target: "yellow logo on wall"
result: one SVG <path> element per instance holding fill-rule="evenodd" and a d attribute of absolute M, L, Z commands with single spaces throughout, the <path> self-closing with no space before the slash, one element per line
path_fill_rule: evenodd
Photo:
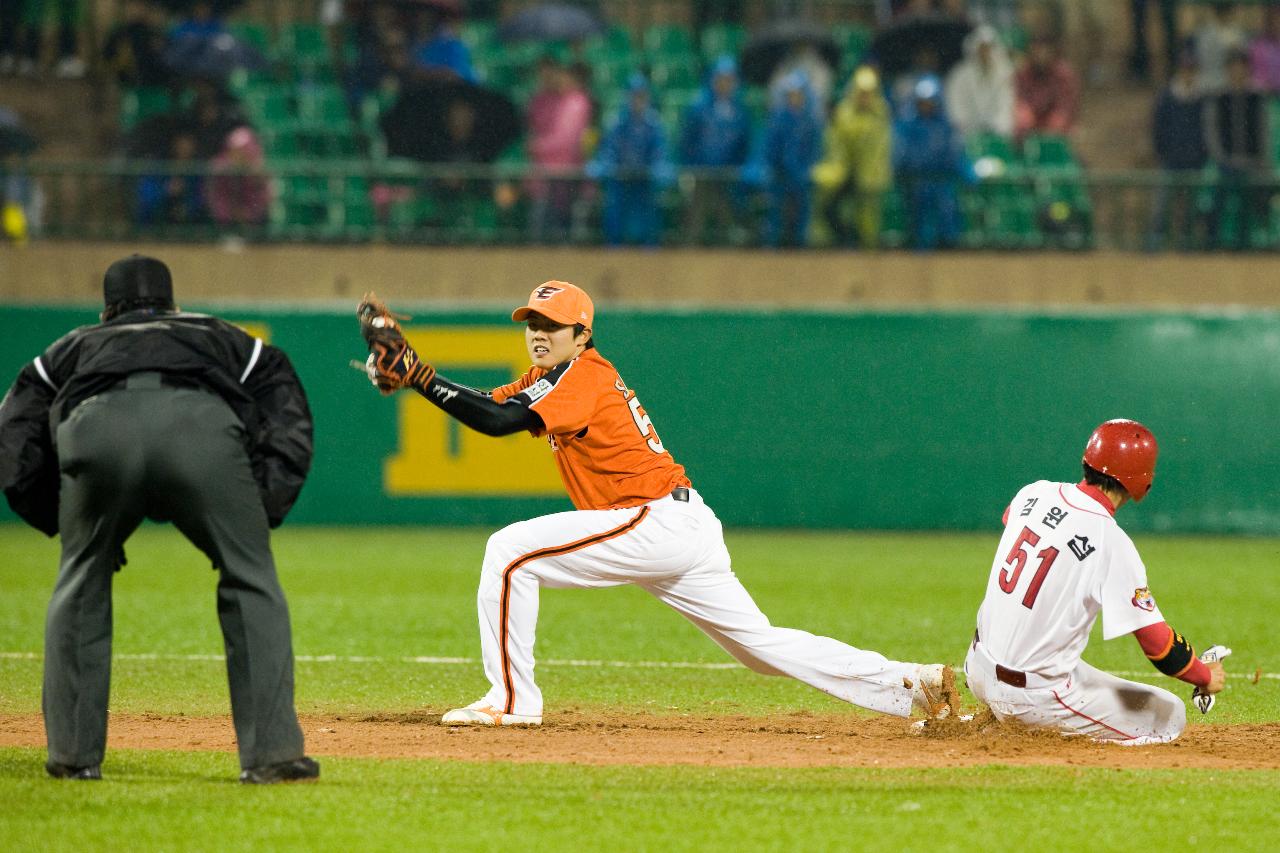
<path fill-rule="evenodd" d="M 534 440 L 526 432 L 495 439 L 466 428 L 417 394 L 401 393 L 396 396 L 398 424 L 399 450 L 384 463 L 384 487 L 391 496 L 564 496 L 563 485 L 544 441 Z M 530 365 L 519 326 L 493 327 L 405 327 L 404 333 L 422 357 L 453 380 L 467 372 L 494 375 L 497 380 L 484 388 L 516 380 Z"/>

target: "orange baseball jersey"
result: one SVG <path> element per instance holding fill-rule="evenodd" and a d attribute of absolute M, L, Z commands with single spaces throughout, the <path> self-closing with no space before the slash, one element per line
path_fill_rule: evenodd
<path fill-rule="evenodd" d="M 534 434 L 545 434 L 555 455 L 555 461 L 572 502 L 580 510 L 618 509 L 635 506 L 667 496 L 675 487 L 691 485 L 683 469 L 666 450 L 633 391 L 627 388 L 614 366 L 594 349 L 587 349 L 578 358 L 547 371 L 535 366 L 514 382 L 491 391 L 494 401 L 501 403 L 514 398 L 540 416 L 546 429 Z"/>

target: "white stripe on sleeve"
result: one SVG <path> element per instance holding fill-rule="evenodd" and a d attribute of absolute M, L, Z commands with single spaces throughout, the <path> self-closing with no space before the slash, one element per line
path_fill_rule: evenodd
<path fill-rule="evenodd" d="M 37 356 L 33 361 L 33 364 L 43 381 L 52 389 L 56 392 L 58 389 L 49 376 L 42 362 L 41 358 Z"/>
<path fill-rule="evenodd" d="M 253 369 L 260 356 L 263 345 L 262 340 L 255 338 L 253 351 L 248 363 L 239 379 L 240 384 L 243 384 Z"/>

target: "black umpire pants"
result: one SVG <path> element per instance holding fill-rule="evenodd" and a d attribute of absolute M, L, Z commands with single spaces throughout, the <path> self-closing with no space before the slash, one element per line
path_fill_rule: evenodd
<path fill-rule="evenodd" d="M 61 475 L 60 524 L 62 559 L 47 618 L 43 705 L 50 760 L 72 766 L 99 765 L 105 752 L 112 638 L 112 580 L 122 545 L 145 517 L 171 522 L 220 569 L 216 604 L 224 639 L 233 718 L 242 769 L 302 757 L 303 738 L 294 707 L 293 655 L 288 610 L 270 551 L 268 525 L 246 451 L 243 426 L 221 397 L 201 391 L 163 387 L 158 373 L 129 376 L 125 386 L 86 400 L 57 428 L 57 443 Z"/>

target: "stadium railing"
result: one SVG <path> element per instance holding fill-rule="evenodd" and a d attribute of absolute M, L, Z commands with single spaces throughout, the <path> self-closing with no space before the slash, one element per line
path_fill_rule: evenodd
<path fill-rule="evenodd" d="M 216 176 L 208 167 L 131 161 L 32 163 L 9 167 L 7 186 L 23 186 L 29 234 L 41 239 L 218 241 L 229 238 L 266 242 L 383 242 L 417 244 L 603 244 L 602 209 L 607 199 L 602 182 L 579 171 L 542 172 L 526 163 L 483 165 L 429 165 L 412 161 L 343 161 L 272 163 L 260 174 L 216 172 L 217 177 L 265 181 L 271 197 L 261 222 L 176 221 L 162 210 L 152 222 L 139 221 L 139 189 L 146 178 L 188 176 L 204 182 Z M 1198 250 L 1227 249 L 1273 250 L 1280 247 L 1280 186 L 1274 177 L 1243 185 L 1220 185 L 1212 171 L 1193 174 L 1043 170 L 995 175 L 956 187 L 962 224 L 955 248 L 978 250 Z M 662 246 L 758 246 L 769 199 L 762 186 L 743 184 L 739 170 L 684 169 L 657 191 Z M 722 188 L 739 212 L 734 226 L 696 234 L 689 228 L 690 204 L 700 184 Z M 881 248 L 911 248 L 910 193 L 896 188 L 883 196 Z M 540 230 L 532 214 L 537 185 L 549 186 L 568 181 L 571 212 L 563 230 Z M 1168 228 L 1152 229 L 1156 204 L 1163 203 L 1170 215 Z M 828 247 L 815 209 L 812 246 Z M 617 180 L 644 175 L 618 174 Z"/>

